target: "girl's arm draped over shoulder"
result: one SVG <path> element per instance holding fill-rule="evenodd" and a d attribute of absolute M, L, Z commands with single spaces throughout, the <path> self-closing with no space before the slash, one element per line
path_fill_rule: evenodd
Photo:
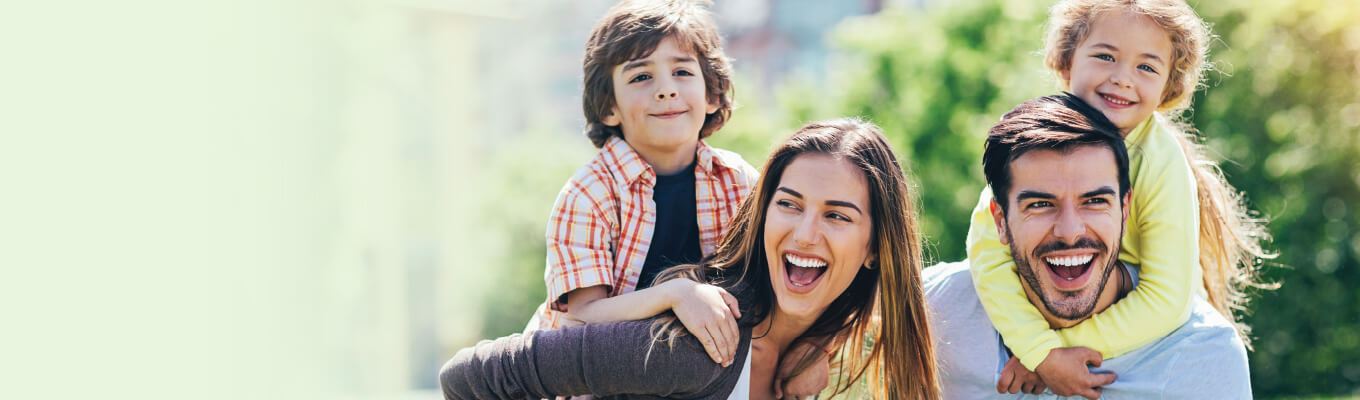
<path fill-rule="evenodd" d="M 528 335 L 518 334 L 479 343 L 475 346 L 461 350 L 441 369 L 439 378 L 445 399 L 519 399 L 592 394 L 602 396 L 629 394 L 652 395 L 674 398 L 722 398 L 729 394 L 742 372 L 740 364 L 724 368 L 712 362 L 692 336 L 681 338 L 673 347 L 653 340 L 650 330 L 653 319 L 610 324 L 590 325 L 551 331 L 538 331 Z M 742 331 L 742 345 L 738 348 L 737 357 L 745 357 L 749 350 L 750 332 L 748 327 Z"/>

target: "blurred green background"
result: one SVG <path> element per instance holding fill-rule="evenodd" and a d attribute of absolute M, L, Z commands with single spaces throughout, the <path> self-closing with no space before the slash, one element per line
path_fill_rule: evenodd
<path fill-rule="evenodd" d="M 133 0 L 125 2 L 28 3 L 0 16 L 0 111 L 0 270 L 3 398 L 278 398 L 433 399 L 437 368 L 458 348 L 520 330 L 543 297 L 544 227 L 550 206 L 566 179 L 596 151 L 581 134 L 580 63 L 584 38 L 613 0 L 379 0 L 205 1 Z M 1251 307 L 1256 347 L 1249 357 L 1258 398 L 1360 396 L 1360 292 L 1349 287 L 1360 278 L 1360 6 L 1352 0 L 1195 0 L 1191 4 L 1219 35 L 1209 56 L 1215 66 L 1189 115 L 1232 182 L 1269 221 L 1276 258 L 1264 271 L 1281 289 L 1256 293 Z M 735 58 L 738 111 L 710 143 L 738 152 L 759 167 L 773 145 L 807 121 L 849 115 L 866 117 L 883 127 L 915 177 L 932 261 L 961 260 L 967 213 L 983 184 L 979 162 L 982 136 L 999 115 L 1021 101 L 1057 90 L 1039 55 L 1048 0 L 716 1 L 715 9 L 729 55 Z"/>

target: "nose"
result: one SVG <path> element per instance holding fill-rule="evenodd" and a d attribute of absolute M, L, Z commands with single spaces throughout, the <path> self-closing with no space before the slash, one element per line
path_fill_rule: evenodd
<path fill-rule="evenodd" d="M 1130 88 L 1132 85 L 1132 81 L 1127 74 L 1122 71 L 1115 73 L 1111 75 L 1110 80 L 1111 84 L 1121 88 Z"/>
<path fill-rule="evenodd" d="M 1066 243 L 1073 244 L 1086 233 L 1086 225 L 1076 210 L 1070 206 L 1060 209 L 1053 231 L 1054 236 Z"/>
<path fill-rule="evenodd" d="M 656 100 L 661 101 L 665 100 L 668 98 L 675 98 L 679 95 L 675 84 L 668 79 L 657 79 L 662 82 L 657 86 L 658 90 L 656 94 Z"/>
<path fill-rule="evenodd" d="M 820 234 L 816 224 L 816 219 L 810 212 L 801 218 L 793 233 L 793 237 L 797 246 L 804 249 L 812 248 L 817 244 Z"/>

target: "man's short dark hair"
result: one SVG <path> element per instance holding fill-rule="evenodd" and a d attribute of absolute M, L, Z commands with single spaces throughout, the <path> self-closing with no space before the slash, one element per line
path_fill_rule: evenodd
<path fill-rule="evenodd" d="M 1011 162 L 1030 150 L 1045 149 L 1066 152 L 1085 145 L 1105 146 L 1113 152 L 1118 170 L 1120 203 L 1130 188 L 1128 152 L 1117 127 L 1100 112 L 1076 96 L 1069 93 L 1058 95 L 1040 97 L 1020 104 L 1006 114 L 989 131 L 983 156 L 984 174 L 1003 213 L 1007 212 L 1012 177 L 1010 168 Z"/>

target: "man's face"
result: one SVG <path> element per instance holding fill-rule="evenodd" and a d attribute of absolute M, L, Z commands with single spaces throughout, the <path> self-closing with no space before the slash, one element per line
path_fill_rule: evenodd
<path fill-rule="evenodd" d="M 1078 321 L 1091 315 L 1117 262 L 1119 246 L 1127 213 L 1119 198 L 1118 171 L 1113 152 L 1105 146 L 1083 145 L 1065 151 L 1030 150 L 1010 163 L 1011 185 L 1007 199 L 1009 210 L 1005 214 L 996 204 L 991 208 L 1002 242 L 1009 245 L 1029 298 L 1037 306 L 1042 302 L 1044 313 L 1061 320 Z"/>

